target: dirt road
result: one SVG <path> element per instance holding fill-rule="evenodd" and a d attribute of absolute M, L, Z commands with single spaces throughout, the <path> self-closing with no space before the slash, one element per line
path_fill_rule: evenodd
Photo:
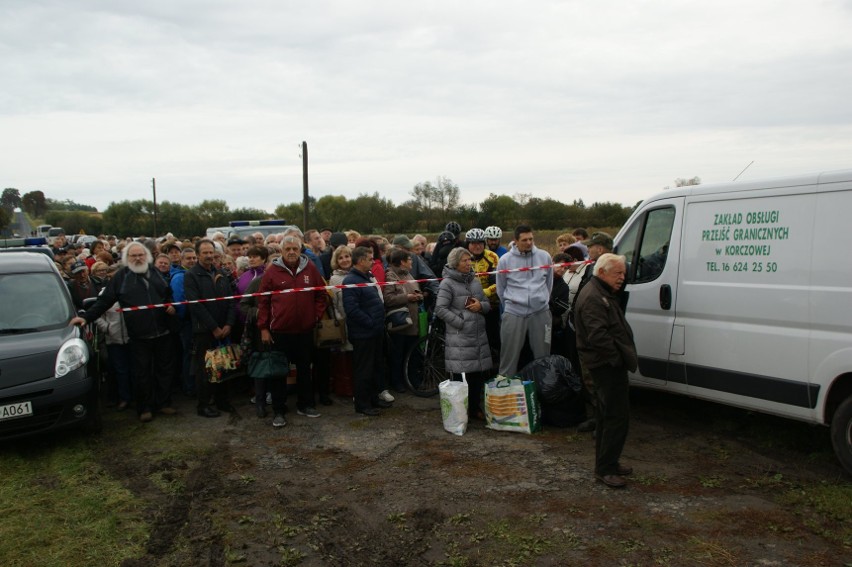
<path fill-rule="evenodd" d="M 130 415 L 108 411 L 107 430 L 96 443 L 101 464 L 150 504 L 147 510 L 154 528 L 145 557 L 126 559 L 122 565 L 388 565 L 841 565 L 850 558 L 850 542 L 837 533 L 836 521 L 794 495 L 814 487 L 843 485 L 848 482 L 831 456 L 826 430 L 659 394 L 634 391 L 632 423 L 623 461 L 635 467 L 629 488 L 615 491 L 595 482 L 591 473 L 594 448 L 591 435 L 551 428 L 532 436 L 488 430 L 476 421 L 462 438 L 443 431 L 437 400 L 404 395 L 378 418 L 357 417 L 348 401 L 339 398 L 316 420 L 288 413 L 289 426 L 278 430 L 256 417 L 247 399 L 237 399 L 238 414 L 212 420 L 195 417 L 191 401 L 181 401 L 179 415 L 158 417 L 152 424 L 140 425 Z"/>

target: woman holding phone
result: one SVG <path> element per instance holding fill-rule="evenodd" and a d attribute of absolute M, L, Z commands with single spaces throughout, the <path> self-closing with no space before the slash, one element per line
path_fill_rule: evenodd
<path fill-rule="evenodd" d="M 460 373 L 465 373 L 470 392 L 468 407 L 469 416 L 473 418 L 481 418 L 481 399 L 485 381 L 492 368 L 492 359 L 487 337 L 485 315 L 492 307 L 485 297 L 480 281 L 471 270 L 472 256 L 468 250 L 459 247 L 452 250 L 448 256 L 447 263 L 444 268 L 436 302 L 435 314 L 446 323 L 445 342 L 445 362 L 447 371 L 452 372 L 455 378 L 460 378 Z"/>

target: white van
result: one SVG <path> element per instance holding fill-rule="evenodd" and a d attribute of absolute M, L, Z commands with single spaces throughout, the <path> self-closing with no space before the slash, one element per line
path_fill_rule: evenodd
<path fill-rule="evenodd" d="M 846 470 L 852 473 L 852 267 L 846 247 L 852 240 L 852 170 L 756 182 L 743 182 L 683 187 L 658 194 L 641 203 L 615 238 L 615 251 L 628 257 L 627 317 L 633 329 L 639 357 L 639 370 L 631 376 L 631 383 L 831 427 L 831 438 L 837 456 Z"/>

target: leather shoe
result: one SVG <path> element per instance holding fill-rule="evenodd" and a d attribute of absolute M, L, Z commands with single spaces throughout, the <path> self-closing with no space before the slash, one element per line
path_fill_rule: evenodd
<path fill-rule="evenodd" d="M 385 401 L 377 398 L 377 399 L 371 401 L 373 408 L 387 409 L 392 407 L 392 403 L 388 402 Z"/>
<path fill-rule="evenodd" d="M 139 416 L 140 422 L 147 423 L 151 421 L 152 421 L 153 417 L 152 413 L 150 411 L 146 411 L 139 414 Z"/>
<path fill-rule="evenodd" d="M 358 413 L 367 416 L 376 416 L 380 415 L 380 414 L 379 410 L 371 407 L 370 408 L 356 409 L 356 413 Z"/>
<path fill-rule="evenodd" d="M 232 404 L 228 403 L 224 403 L 220 404 L 216 404 L 216 408 L 220 411 L 223 412 L 232 413 L 236 411 L 236 410 Z"/>
<path fill-rule="evenodd" d="M 626 466 L 619 464 L 616 469 L 617 475 L 622 476 L 627 476 L 632 474 L 633 472 L 633 468 L 629 466 Z"/>
<path fill-rule="evenodd" d="M 197 410 L 198 415 L 202 417 L 211 418 L 219 417 L 221 415 L 219 411 L 212 407 L 208 406 Z"/>
<path fill-rule="evenodd" d="M 626 479 L 621 476 L 617 475 L 595 475 L 595 478 L 606 485 L 611 488 L 622 488 L 626 487 L 627 483 Z"/>

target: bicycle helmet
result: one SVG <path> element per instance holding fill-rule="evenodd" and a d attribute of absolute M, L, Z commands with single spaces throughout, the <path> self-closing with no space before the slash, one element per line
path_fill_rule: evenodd
<path fill-rule="evenodd" d="M 457 238 L 461 231 L 461 226 L 456 221 L 451 221 L 446 224 L 445 231 L 451 232 Z"/>
<path fill-rule="evenodd" d="M 500 239 L 502 236 L 502 231 L 500 227 L 494 226 L 488 226 L 484 231 L 484 235 L 486 239 Z"/>
<path fill-rule="evenodd" d="M 465 238 L 467 242 L 484 242 L 486 238 L 485 231 L 479 228 L 473 228 L 466 232 Z"/>

